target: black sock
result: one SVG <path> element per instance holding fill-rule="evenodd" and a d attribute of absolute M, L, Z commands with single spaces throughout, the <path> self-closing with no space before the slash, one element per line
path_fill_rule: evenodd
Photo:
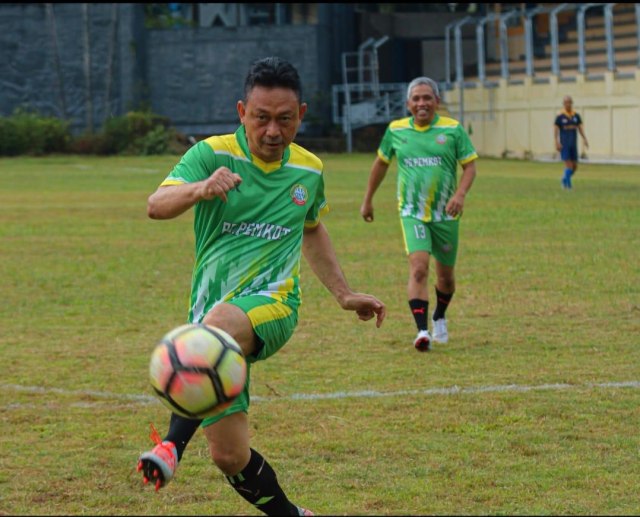
<path fill-rule="evenodd" d="M 248 464 L 237 476 L 227 476 L 227 480 L 244 499 L 266 514 L 282 516 L 289 515 L 298 515 L 298 508 L 289 501 L 277 481 L 277 476 L 266 460 L 256 451 L 251 448 L 251 456 Z"/>
<path fill-rule="evenodd" d="M 409 299 L 409 305 L 417 326 L 418 330 L 427 330 L 428 301 L 419 299 Z"/>
<path fill-rule="evenodd" d="M 164 440 L 173 442 L 177 448 L 178 462 L 182 457 L 183 453 L 188 443 L 195 433 L 199 426 L 202 420 L 189 419 L 178 415 L 172 412 L 171 415 L 169 430 Z"/>
<path fill-rule="evenodd" d="M 436 288 L 435 288 L 437 303 L 433 316 L 434 321 L 445 317 L 445 313 L 448 306 L 453 296 L 453 293 L 447 294 L 443 293 Z"/>

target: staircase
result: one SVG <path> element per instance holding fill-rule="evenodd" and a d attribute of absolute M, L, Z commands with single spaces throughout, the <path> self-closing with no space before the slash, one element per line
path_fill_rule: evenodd
<path fill-rule="evenodd" d="M 379 83 L 379 77 L 378 48 L 388 40 L 389 36 L 384 36 L 378 40 L 370 38 L 361 44 L 356 52 L 343 52 L 342 60 L 343 84 L 332 86 L 332 100 L 333 112 L 332 119 L 335 124 L 341 124 L 346 138 L 347 152 L 352 152 L 352 134 L 353 130 L 376 124 L 387 123 L 391 120 L 407 114 L 405 100 L 407 84 L 403 83 Z"/>

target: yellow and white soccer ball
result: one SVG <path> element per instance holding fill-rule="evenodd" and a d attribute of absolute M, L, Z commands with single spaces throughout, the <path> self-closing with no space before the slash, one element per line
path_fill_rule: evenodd
<path fill-rule="evenodd" d="M 244 389 L 247 371 L 245 359 L 242 350 L 234 338 L 221 329 L 203 324 L 186 324 L 173 329 L 163 337 L 152 352 L 149 370 L 149 379 L 154 392 L 163 404 L 176 414 L 189 418 L 200 419 L 217 414 L 227 408 Z"/>

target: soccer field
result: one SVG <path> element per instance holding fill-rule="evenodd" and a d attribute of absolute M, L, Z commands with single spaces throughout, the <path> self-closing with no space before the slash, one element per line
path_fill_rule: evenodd
<path fill-rule="evenodd" d="M 387 303 L 388 317 L 380 329 L 340 309 L 303 261 L 301 321 L 293 338 L 276 356 L 252 367 L 251 444 L 270 461 L 291 500 L 321 515 L 638 515 L 640 475 L 640 166 L 580 164 L 571 192 L 561 190 L 562 164 L 479 159 L 477 179 L 466 201 L 457 268 L 457 291 L 448 312 L 450 342 L 424 354 L 414 351 L 415 328 L 406 297 L 407 266 L 396 210 L 394 164 L 374 200 L 375 223 L 365 224 L 358 213 L 374 154 L 322 155 L 330 212 L 324 219 L 351 287 L 374 294 Z M 0 341 L 3 368 L 0 383 L 0 515 L 262 515 L 233 491 L 211 460 L 201 431 L 188 447 L 173 482 L 156 494 L 135 470 L 138 454 L 150 447 L 149 422 L 165 433 L 170 414 L 153 396 L 147 378 L 149 355 L 159 337 L 186 320 L 193 255 L 192 214 L 168 221 L 152 221 L 146 217 L 146 200 L 177 160 L 176 156 L 97 158 L 64 156 L 0 159 L 0 284 L 1 288 Z M 429 293 L 433 307 L 433 269 Z"/>

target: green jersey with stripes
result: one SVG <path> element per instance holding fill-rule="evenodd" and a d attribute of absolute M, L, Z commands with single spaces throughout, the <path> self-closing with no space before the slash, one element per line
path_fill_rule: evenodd
<path fill-rule="evenodd" d="M 200 322 L 208 311 L 216 305 L 238 297 L 259 294 L 278 300 L 297 310 L 300 301 L 299 271 L 304 227 L 319 224 L 321 214 L 329 210 L 324 194 L 323 165 L 318 157 L 293 142 L 287 149 L 280 162 L 266 163 L 249 151 L 243 125 L 233 134 L 214 136 L 199 142 L 189 149 L 161 185 L 175 185 L 203 181 L 222 165 L 241 176 L 242 184 L 227 194 L 227 203 L 217 197 L 210 200 L 200 200 L 194 208 L 195 258 L 190 301 L 189 322 Z"/>
<path fill-rule="evenodd" d="M 424 127 L 415 126 L 413 116 L 392 121 L 387 127 L 377 152 L 378 157 L 388 165 L 396 155 L 398 162 L 397 195 L 400 217 L 413 217 L 426 222 L 436 222 L 460 218 L 449 216 L 445 211 L 446 204 L 457 189 L 457 166 L 466 164 L 479 157 L 467 133 L 457 120 L 436 114 L 431 124 Z"/>

